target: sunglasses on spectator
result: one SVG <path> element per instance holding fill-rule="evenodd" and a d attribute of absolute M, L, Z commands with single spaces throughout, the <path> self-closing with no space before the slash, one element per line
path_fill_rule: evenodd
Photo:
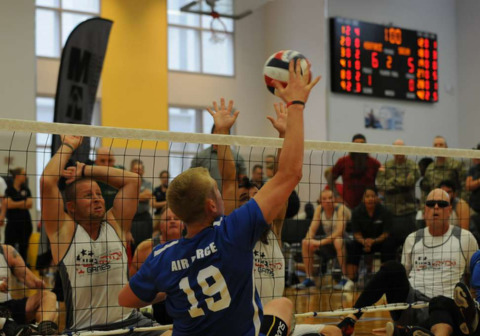
<path fill-rule="evenodd" d="M 425 204 L 426 206 L 430 208 L 434 208 L 436 204 L 440 208 L 445 208 L 449 206 L 451 204 L 447 201 L 443 200 L 427 200 Z"/>

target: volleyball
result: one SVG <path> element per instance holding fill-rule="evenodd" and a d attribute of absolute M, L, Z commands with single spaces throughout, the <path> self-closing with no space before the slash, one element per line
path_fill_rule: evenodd
<path fill-rule="evenodd" d="M 289 77 L 289 63 L 293 58 L 296 62 L 297 59 L 301 59 L 301 66 L 302 72 L 306 70 L 309 63 L 308 59 L 298 51 L 290 50 L 281 50 L 271 55 L 267 60 L 264 67 L 264 78 L 267 88 L 272 94 L 277 95 L 276 90 L 272 83 L 275 80 L 281 83 L 282 87 L 286 87 Z"/>

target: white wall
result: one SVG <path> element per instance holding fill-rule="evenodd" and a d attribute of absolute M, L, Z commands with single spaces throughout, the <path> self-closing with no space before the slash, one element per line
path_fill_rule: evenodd
<path fill-rule="evenodd" d="M 0 1 L 0 117 L 32 120 L 35 119 L 35 5 L 33 0 L 16 0 L 14 1 Z M 6 175 L 8 170 L 17 167 L 24 167 L 28 174 L 35 174 L 35 155 L 26 152 L 27 147 L 32 152 L 35 148 L 35 138 L 31 139 L 29 134 L 17 133 L 13 137 L 13 132 L 0 132 L 0 175 Z M 37 195 L 34 182 L 30 181 L 30 185 L 33 195 Z M 9 163 L 5 160 L 9 156 L 14 159 Z"/>
<path fill-rule="evenodd" d="M 211 106 L 212 101 L 222 97 L 235 100 L 235 106 L 241 113 L 236 125 L 236 133 L 243 135 L 263 135 L 266 127 L 265 110 L 266 104 L 265 97 L 269 94 L 263 83 L 263 72 L 264 54 L 263 43 L 264 39 L 263 24 L 263 13 L 260 9 L 253 14 L 237 22 L 235 28 L 235 77 L 210 76 L 177 72 L 169 72 L 168 82 L 169 100 L 170 105 L 201 107 Z"/>
<path fill-rule="evenodd" d="M 457 83 L 457 66 L 456 1 L 448 0 L 364 0 L 360 1 L 342 0 L 329 0 L 328 5 L 328 13 L 329 17 L 338 16 L 382 24 L 391 24 L 404 28 L 437 33 L 439 52 L 439 102 L 434 104 L 407 102 L 377 98 L 351 97 L 341 94 L 329 94 L 329 140 L 342 141 L 350 141 L 353 134 L 360 132 L 365 134 L 370 143 L 391 143 L 397 138 L 404 138 L 409 145 L 426 146 L 431 146 L 433 138 L 436 134 L 445 135 L 450 147 L 457 147 L 459 137 Z M 365 129 L 363 123 L 363 109 L 365 104 L 370 105 L 389 105 L 405 108 L 404 131 L 392 131 L 370 130 Z M 445 88 L 452 85 L 453 93 L 447 93 Z"/>
<path fill-rule="evenodd" d="M 312 64 L 312 72 L 314 76 L 321 75 L 323 78 L 312 91 L 305 112 L 305 138 L 309 140 L 326 140 L 327 131 L 326 118 L 326 68 L 325 48 L 326 38 L 326 28 L 324 13 L 324 0 L 277 0 L 265 6 L 265 22 L 264 26 L 266 39 L 264 43 L 266 52 L 265 59 L 278 50 L 287 49 L 297 50 L 305 55 Z M 271 95 L 267 97 L 270 104 L 274 99 Z"/>
<path fill-rule="evenodd" d="M 21 119 L 34 119 L 35 73 L 35 18 L 34 1 L 30 0 L 16 0 L 14 1 L 0 1 L 0 43 L 1 47 L 0 58 L 0 95 L 1 117 L 13 117 Z"/>
<path fill-rule="evenodd" d="M 469 148 L 474 147 L 480 140 L 479 128 L 480 124 L 479 91 L 480 65 L 479 59 L 480 51 L 480 45 L 478 42 L 478 29 L 480 9 L 480 1 L 476 0 L 457 0 L 457 42 L 458 52 L 457 56 L 458 76 L 459 80 L 458 85 L 458 98 L 459 142 L 462 147 Z"/>

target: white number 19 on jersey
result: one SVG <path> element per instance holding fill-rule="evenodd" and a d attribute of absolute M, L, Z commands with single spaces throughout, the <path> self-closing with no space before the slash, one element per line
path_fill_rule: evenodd
<path fill-rule="evenodd" d="M 231 299 L 225 280 L 219 269 L 214 266 L 210 266 L 201 270 L 197 276 L 197 281 L 201 288 L 204 295 L 208 297 L 205 301 L 209 310 L 215 312 L 225 309 L 230 305 Z M 195 296 L 195 292 L 191 288 L 189 282 L 188 277 L 184 277 L 179 284 L 180 289 L 184 291 L 191 306 L 189 310 L 189 315 L 193 318 L 205 315 L 204 309 L 198 307 L 198 302 Z M 214 281 L 213 285 L 209 285 L 206 280 L 211 277 Z M 216 293 L 220 295 L 220 299 L 216 301 L 213 297 Z"/>

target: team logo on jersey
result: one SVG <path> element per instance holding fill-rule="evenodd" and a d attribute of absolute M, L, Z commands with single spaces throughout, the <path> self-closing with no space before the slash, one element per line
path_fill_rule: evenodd
<path fill-rule="evenodd" d="M 115 261 L 122 260 L 122 255 L 121 251 L 114 251 L 104 255 L 97 257 L 93 251 L 85 249 L 82 249 L 80 253 L 76 256 L 76 272 L 80 275 L 85 274 L 99 273 L 111 269 L 112 265 Z"/>
<path fill-rule="evenodd" d="M 275 276 L 275 271 L 280 270 L 283 268 L 283 263 L 275 260 L 271 258 L 267 258 L 267 255 L 263 252 L 256 250 L 254 250 L 254 260 L 255 266 L 260 274 L 264 274 L 273 277 Z"/>
<path fill-rule="evenodd" d="M 446 267 L 455 267 L 457 264 L 456 260 L 443 259 L 431 260 L 426 256 L 420 256 L 415 260 L 414 261 L 415 269 L 419 271 L 421 271 L 431 269 L 438 269 Z"/>

